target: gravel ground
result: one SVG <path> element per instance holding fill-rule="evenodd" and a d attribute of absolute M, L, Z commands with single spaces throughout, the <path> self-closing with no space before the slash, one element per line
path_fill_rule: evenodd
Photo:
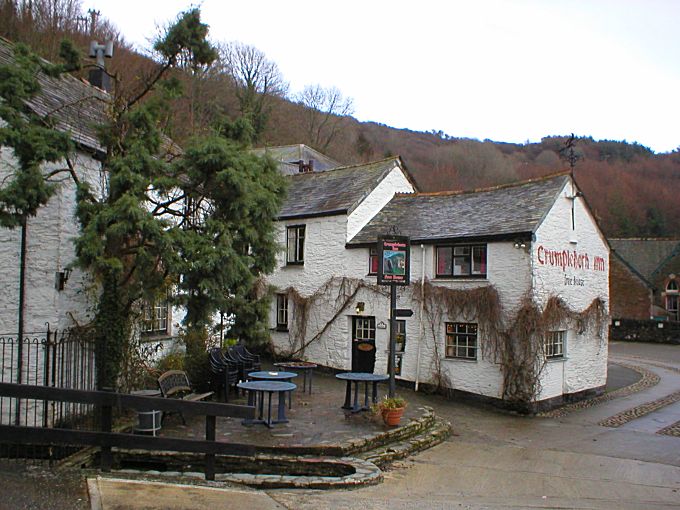
<path fill-rule="evenodd" d="M 2 460 L 0 464 L 0 481 L 2 488 L 2 495 L 0 499 L 0 510 L 6 510 L 85 510 L 90 508 L 85 478 L 78 471 L 64 471 L 52 472 L 42 467 Z"/>

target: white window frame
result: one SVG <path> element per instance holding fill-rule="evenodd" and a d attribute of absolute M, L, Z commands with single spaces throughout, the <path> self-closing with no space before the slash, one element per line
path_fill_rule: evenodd
<path fill-rule="evenodd" d="M 376 337 L 375 323 L 375 319 L 371 317 L 356 317 L 355 340 L 371 340 L 375 341 Z"/>
<path fill-rule="evenodd" d="M 141 328 L 142 333 L 149 334 L 167 334 L 170 321 L 169 318 L 169 313 L 170 307 L 167 299 L 159 299 L 153 302 L 143 302 L 143 312 Z"/>
<path fill-rule="evenodd" d="M 488 244 L 443 244 L 435 246 L 435 267 L 434 269 L 436 278 L 486 278 L 488 271 Z M 439 273 L 439 260 L 440 250 L 449 250 L 451 261 L 451 268 L 450 272 Z M 456 259 L 464 261 L 467 273 L 463 273 L 457 272 L 457 267 L 462 267 L 460 264 L 456 266 Z M 484 266 L 484 271 L 479 270 L 475 271 L 475 261 Z M 479 255 L 479 251 L 483 252 L 483 260 Z"/>
<path fill-rule="evenodd" d="M 445 322 L 445 332 L 444 353 L 446 359 L 472 361 L 477 361 L 479 349 L 479 328 L 477 323 L 451 322 Z M 470 348 L 474 353 L 473 357 L 470 354 Z"/>
<path fill-rule="evenodd" d="M 306 234 L 306 225 L 290 225 L 286 227 L 286 263 L 289 265 L 300 265 L 304 263 L 304 249 Z"/>
<path fill-rule="evenodd" d="M 276 329 L 280 331 L 288 331 L 289 318 L 288 309 L 288 296 L 285 294 L 276 294 Z"/>
<path fill-rule="evenodd" d="M 566 348 L 567 334 L 566 330 L 556 330 L 554 331 L 549 331 L 544 338 L 544 347 L 545 357 L 548 361 L 565 359 L 566 355 Z"/>

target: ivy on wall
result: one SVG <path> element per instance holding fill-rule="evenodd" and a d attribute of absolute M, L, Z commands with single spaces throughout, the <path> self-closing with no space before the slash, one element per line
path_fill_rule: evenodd
<path fill-rule="evenodd" d="M 559 297 L 551 296 L 542 310 L 528 292 L 514 315 L 506 318 L 497 289 L 492 285 L 464 289 L 453 289 L 433 284 L 428 280 L 411 285 L 412 299 L 422 307 L 425 325 L 428 329 L 433 352 L 431 380 L 439 391 L 453 387 L 441 365 L 442 356 L 440 342 L 445 321 L 454 319 L 478 323 L 481 356 L 499 366 L 503 376 L 502 399 L 511 403 L 526 404 L 534 401 L 541 391 L 540 378 L 546 363 L 544 338 L 549 331 L 568 327 L 580 333 L 593 330 L 597 337 L 604 341 L 603 329 L 607 319 L 606 304 L 601 298 L 594 299 L 587 308 L 580 312 L 574 311 Z M 309 296 L 303 296 L 294 286 L 283 290 L 294 307 L 293 322 L 290 332 L 290 345 L 281 355 L 290 358 L 303 357 L 307 347 L 320 339 L 351 304 L 362 289 L 384 297 L 389 297 L 388 287 L 371 284 L 361 279 L 333 276 Z M 307 339 L 307 331 L 311 316 L 322 326 Z M 324 319 L 329 308 L 330 318 Z"/>

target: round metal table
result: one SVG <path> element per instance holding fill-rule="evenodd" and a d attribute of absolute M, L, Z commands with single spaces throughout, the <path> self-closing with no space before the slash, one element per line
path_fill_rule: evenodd
<path fill-rule="evenodd" d="M 349 410 L 354 413 L 370 409 L 369 402 L 369 394 L 368 387 L 370 382 L 372 386 L 371 398 L 373 403 L 377 403 L 378 397 L 377 384 L 389 379 L 388 375 L 359 372 L 347 372 L 336 374 L 336 379 L 346 380 L 346 388 L 345 401 L 341 409 Z M 365 383 L 364 392 L 364 405 L 360 406 L 358 401 L 359 385 L 360 381 Z M 352 383 L 354 383 L 354 396 L 352 400 Z"/>
<path fill-rule="evenodd" d="M 312 387 L 313 371 L 318 365 L 312 362 L 300 361 L 290 361 L 286 362 L 282 362 L 274 363 L 274 366 L 303 373 L 303 393 L 308 389 L 308 393 L 312 395 Z"/>
<path fill-rule="evenodd" d="M 272 424 L 283 423 L 289 422 L 285 415 L 285 394 L 292 391 L 297 387 L 294 383 L 268 380 L 239 382 L 238 387 L 248 391 L 248 405 L 257 407 L 258 411 L 258 417 L 253 420 L 243 420 L 243 425 L 259 424 L 263 424 L 271 428 Z M 272 402 L 272 394 L 278 393 L 278 411 L 276 420 L 271 418 Z M 264 407 L 265 393 L 267 393 L 268 400 L 267 413 L 267 418 L 264 417 Z"/>
<path fill-rule="evenodd" d="M 257 371 L 255 372 L 251 372 L 247 375 L 250 379 L 263 380 L 279 381 L 288 382 L 292 382 L 293 378 L 298 376 L 298 374 L 294 372 L 280 371 Z M 292 406 L 292 393 L 289 393 L 289 410 Z"/>

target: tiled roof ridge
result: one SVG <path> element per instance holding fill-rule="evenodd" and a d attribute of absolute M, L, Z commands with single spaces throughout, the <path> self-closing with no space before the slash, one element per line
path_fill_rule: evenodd
<path fill-rule="evenodd" d="M 58 79 L 42 73 L 44 77 L 58 80 L 61 79 L 71 80 L 80 84 L 88 88 L 94 89 L 98 92 L 103 94 L 111 98 L 111 94 L 107 91 L 93 85 L 87 80 L 85 78 L 73 75 L 67 72 L 60 74 Z M 40 60 L 46 64 L 53 65 L 55 63 L 37 54 L 33 48 L 28 43 L 15 42 L 0 35 L 0 43 L 4 43 L 9 48 L 13 49 L 18 44 L 23 44 L 29 48 L 31 52 L 36 54 Z M 104 100 L 101 97 L 93 96 L 94 99 Z"/>
<path fill-rule="evenodd" d="M 494 191 L 511 188 L 518 187 L 525 185 L 548 180 L 563 176 L 568 176 L 572 173 L 568 170 L 565 170 L 551 174 L 519 181 L 492 186 L 484 188 L 476 188 L 468 190 L 457 190 L 443 191 L 427 192 L 405 193 L 397 193 L 394 195 L 398 197 L 407 196 L 454 196 L 471 194 Z"/>
<path fill-rule="evenodd" d="M 680 242 L 680 237 L 626 237 L 622 238 L 616 237 L 609 237 L 608 239 L 611 241 L 675 241 Z"/>
<path fill-rule="evenodd" d="M 391 160 L 395 161 L 399 160 L 400 162 L 401 160 L 400 156 L 392 156 L 379 160 L 373 161 L 366 163 L 358 163 L 356 164 L 338 167 L 326 170 L 322 172 L 308 172 L 295 174 L 288 176 L 294 178 L 315 175 L 327 174 L 343 170 L 348 170 L 360 167 L 370 166 L 378 164 L 387 162 Z"/>

